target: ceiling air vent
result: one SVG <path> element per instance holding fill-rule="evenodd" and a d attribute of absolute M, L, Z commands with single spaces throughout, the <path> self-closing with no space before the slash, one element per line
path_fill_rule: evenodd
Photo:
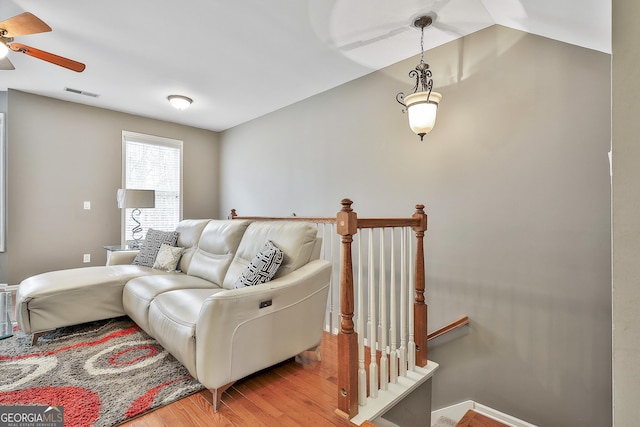
<path fill-rule="evenodd" d="M 72 88 L 65 87 L 64 89 L 65 91 L 73 93 L 87 96 L 96 98 L 100 96 L 101 95 L 97 94 Z"/>

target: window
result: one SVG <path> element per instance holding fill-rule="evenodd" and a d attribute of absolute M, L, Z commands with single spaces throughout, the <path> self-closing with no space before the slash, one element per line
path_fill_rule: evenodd
<path fill-rule="evenodd" d="M 123 188 L 134 189 L 155 190 L 155 208 L 142 209 L 139 219 L 143 238 L 149 228 L 166 231 L 173 231 L 182 217 L 182 141 L 131 132 L 123 130 L 122 134 L 123 144 Z M 123 222 L 122 239 L 123 243 L 129 243 L 133 240 L 132 229 L 137 225 L 131 217 L 133 209 L 123 209 Z"/>

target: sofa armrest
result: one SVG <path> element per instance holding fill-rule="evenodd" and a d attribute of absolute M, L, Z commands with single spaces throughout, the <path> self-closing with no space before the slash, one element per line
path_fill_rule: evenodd
<path fill-rule="evenodd" d="M 115 251 L 110 254 L 107 261 L 107 265 L 116 265 L 131 264 L 135 258 L 139 250 L 128 250 L 126 251 Z"/>
<path fill-rule="evenodd" d="M 196 328 L 196 363 L 198 380 L 208 388 L 217 388 L 294 356 L 321 343 L 331 272 L 331 263 L 324 260 L 315 260 L 290 273 L 262 285 L 219 292 L 207 298 L 201 308 Z"/>

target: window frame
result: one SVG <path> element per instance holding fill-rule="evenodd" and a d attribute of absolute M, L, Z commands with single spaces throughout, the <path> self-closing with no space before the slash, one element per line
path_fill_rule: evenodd
<path fill-rule="evenodd" d="M 179 149 L 180 156 L 179 161 L 179 176 L 180 186 L 179 191 L 180 195 L 179 214 L 179 221 L 183 220 L 183 212 L 184 196 L 183 181 L 184 169 L 183 165 L 184 149 L 184 144 L 182 140 L 163 137 L 124 130 L 122 132 L 122 148 L 121 152 L 122 158 L 122 175 L 121 188 L 126 189 L 127 155 L 127 142 L 135 142 L 162 146 Z M 121 209 L 121 243 L 123 246 L 127 244 L 126 239 L 126 209 Z"/>
<path fill-rule="evenodd" d="M 7 205 L 6 201 L 7 181 L 7 171 L 5 158 L 6 154 L 5 141 L 5 113 L 0 113 L 0 253 L 6 252 L 6 209 Z"/>

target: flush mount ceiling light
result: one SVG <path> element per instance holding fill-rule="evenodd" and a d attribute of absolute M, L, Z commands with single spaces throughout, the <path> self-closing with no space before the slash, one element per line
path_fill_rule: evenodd
<path fill-rule="evenodd" d="M 415 27 L 421 29 L 421 56 L 419 64 L 414 69 L 409 72 L 409 77 L 417 79 L 412 94 L 405 96 L 403 92 L 397 93 L 396 100 L 403 106 L 407 113 L 411 130 L 419 136 L 423 140 L 424 135 L 432 130 L 435 124 L 438 105 L 442 98 L 442 94 L 432 91 L 433 85 L 432 72 L 424 61 L 424 29 L 433 23 L 432 17 L 428 15 L 423 15 L 414 20 L 413 25 Z"/>
<path fill-rule="evenodd" d="M 179 95 L 171 95 L 167 98 L 173 107 L 179 110 L 183 110 L 189 107 L 193 101 L 191 98 L 185 96 Z"/>

